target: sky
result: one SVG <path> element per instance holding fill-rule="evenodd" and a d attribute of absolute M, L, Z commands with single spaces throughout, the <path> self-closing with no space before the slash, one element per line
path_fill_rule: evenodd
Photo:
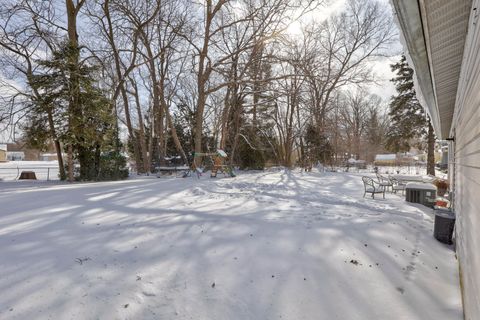
<path fill-rule="evenodd" d="M 377 95 L 383 99 L 385 108 L 392 96 L 395 95 L 395 88 L 392 82 L 390 81 L 394 76 L 390 69 L 390 64 L 394 63 L 400 59 L 400 55 L 402 51 L 402 46 L 398 40 L 397 44 L 392 46 L 391 57 L 382 57 L 370 62 L 372 68 L 376 75 L 377 83 L 369 86 L 368 91 L 373 94 Z M 331 15 L 344 7 L 347 0 L 327 0 L 328 4 L 319 7 L 315 10 L 309 13 L 299 21 L 292 23 L 288 30 L 289 33 L 293 34 L 300 33 L 301 24 L 313 19 L 319 21 L 326 19 Z M 3 142 L 11 141 L 11 136 L 9 132 L 2 131 L 2 127 L 0 123 L 0 143 Z M 385 5 L 386 10 L 391 10 L 389 0 L 377 0 Z M 0 79 L 3 77 L 0 71 Z"/>
<path fill-rule="evenodd" d="M 378 84 L 374 84 L 369 87 L 369 91 L 373 94 L 380 96 L 383 100 L 388 101 L 396 92 L 394 84 L 390 80 L 396 75 L 390 70 L 390 65 L 400 60 L 400 55 L 396 55 L 388 58 L 383 58 L 376 61 L 372 63 L 372 67 L 377 75 Z"/>
<path fill-rule="evenodd" d="M 399 40 L 392 46 L 391 53 L 391 57 L 378 58 L 371 62 L 371 68 L 375 71 L 377 83 L 369 86 L 368 91 L 373 94 L 377 95 L 383 99 L 386 103 L 396 92 L 395 88 L 392 82 L 390 80 L 396 75 L 390 70 L 390 65 L 400 60 L 400 55 L 403 50 L 402 46 Z M 307 14 L 299 21 L 292 23 L 288 30 L 289 33 L 294 34 L 301 34 L 301 25 L 312 20 L 321 21 L 326 19 L 336 12 L 344 8 L 347 0 L 327 0 L 327 4 L 319 7 L 315 10 Z M 389 0 L 378 0 L 387 10 L 391 10 L 391 5 Z"/>

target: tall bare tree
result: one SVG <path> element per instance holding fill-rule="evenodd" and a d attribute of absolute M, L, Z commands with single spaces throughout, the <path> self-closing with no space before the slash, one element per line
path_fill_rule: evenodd
<path fill-rule="evenodd" d="M 42 109 L 45 113 L 50 138 L 54 144 L 58 160 L 60 177 L 64 179 L 66 175 L 63 161 L 62 148 L 55 124 L 52 106 L 44 103 L 41 93 L 35 88 L 29 85 L 37 67 L 37 60 L 54 51 L 55 44 L 59 42 L 59 35 L 67 30 L 62 26 L 56 23 L 57 18 L 54 4 L 42 1 L 20 1 L 16 3 L 7 3 L 0 8 L 0 55 L 0 62 L 3 71 L 1 75 L 7 78 L 0 78 L 0 84 L 3 89 L 1 93 L 1 105 L 0 122 L 7 122 L 7 127 L 11 126 L 15 128 L 17 121 L 21 121 L 32 109 L 32 105 L 42 105 Z M 23 81 L 27 86 L 19 85 Z"/>
<path fill-rule="evenodd" d="M 351 85 L 372 83 L 375 79 L 374 74 L 368 63 L 376 57 L 387 55 L 390 46 L 396 38 L 392 17 L 387 9 L 377 1 L 348 0 L 346 10 L 334 15 L 322 23 L 309 25 L 304 31 L 305 43 L 310 56 L 305 65 L 304 71 L 309 83 L 313 115 L 317 125 L 321 128 L 325 126 L 326 115 L 331 109 L 331 100 L 334 96 L 336 90 Z"/>

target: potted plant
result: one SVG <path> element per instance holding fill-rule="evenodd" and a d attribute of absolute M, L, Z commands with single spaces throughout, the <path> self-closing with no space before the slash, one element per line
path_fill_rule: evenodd
<path fill-rule="evenodd" d="M 440 196 L 444 196 L 449 186 L 448 181 L 443 179 L 435 179 L 433 183 L 437 188 L 437 195 Z"/>

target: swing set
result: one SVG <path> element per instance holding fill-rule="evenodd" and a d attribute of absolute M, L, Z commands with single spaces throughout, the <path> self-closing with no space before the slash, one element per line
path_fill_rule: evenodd
<path fill-rule="evenodd" d="M 198 153 L 192 152 L 193 160 L 189 170 L 184 173 L 183 177 L 187 177 L 193 175 L 191 174 L 196 172 L 198 179 L 206 169 L 211 168 L 211 172 L 210 177 L 213 178 L 217 177 L 217 175 L 220 171 L 225 176 L 235 177 L 236 176 L 233 170 L 233 167 L 225 163 L 228 156 L 225 151 L 219 149 L 215 152 L 211 153 Z M 201 167 L 197 164 L 203 164 L 203 167 Z"/>

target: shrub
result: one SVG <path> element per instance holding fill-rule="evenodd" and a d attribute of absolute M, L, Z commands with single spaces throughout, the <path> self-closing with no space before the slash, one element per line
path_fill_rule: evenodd
<path fill-rule="evenodd" d="M 449 185 L 448 181 L 443 179 L 435 179 L 433 183 L 438 189 L 444 189 L 444 190 L 448 189 Z"/>
<path fill-rule="evenodd" d="M 120 152 L 112 151 L 103 153 L 100 157 L 100 168 L 98 178 L 97 180 L 103 181 L 108 180 L 119 180 L 128 178 L 129 173 L 128 169 L 126 165 L 126 158 Z"/>

